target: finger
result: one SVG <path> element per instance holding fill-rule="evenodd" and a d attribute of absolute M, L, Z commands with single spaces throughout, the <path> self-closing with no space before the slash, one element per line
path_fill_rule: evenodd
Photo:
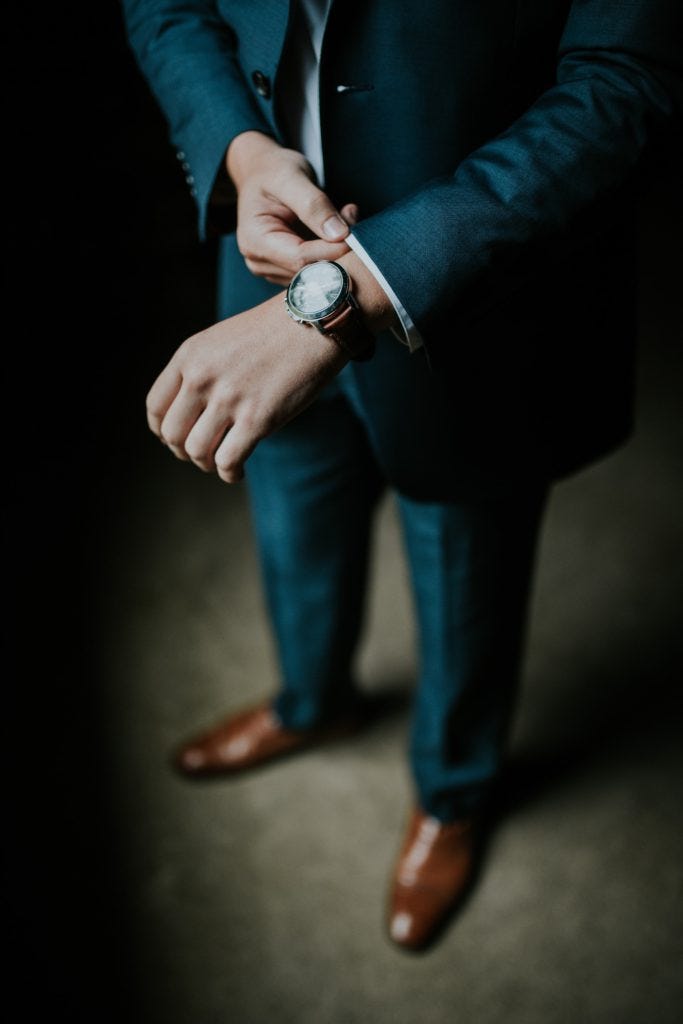
<path fill-rule="evenodd" d="M 352 226 L 358 223 L 359 217 L 359 209 L 357 205 L 353 203 L 350 203 L 343 206 L 340 212 L 342 217 L 348 224 Z"/>
<path fill-rule="evenodd" d="M 187 437 L 185 444 L 185 451 L 195 465 L 206 472 L 212 472 L 216 470 L 214 455 L 216 450 L 226 433 L 232 425 L 232 420 L 228 420 L 225 414 L 221 414 L 219 409 L 208 407 L 196 422 Z"/>
<path fill-rule="evenodd" d="M 185 450 L 185 441 L 194 424 L 204 409 L 205 401 L 197 392 L 186 387 L 182 387 L 168 409 L 160 427 L 160 436 L 177 458 L 187 461 L 188 457 Z"/>
<path fill-rule="evenodd" d="M 146 404 L 147 421 L 150 429 L 156 436 L 161 437 L 161 424 L 169 407 L 180 389 L 182 384 L 182 377 L 179 371 L 170 363 L 158 377 L 147 395 Z"/>
<path fill-rule="evenodd" d="M 283 274 L 288 277 L 287 283 L 305 263 L 321 260 L 336 260 L 350 250 L 346 242 L 332 243 L 320 239 L 304 240 L 291 230 L 279 226 L 262 234 L 258 242 L 258 246 L 254 245 L 250 254 L 245 257 L 248 268 L 257 275 L 264 276 L 264 272 L 272 273 L 275 277 Z"/>
<path fill-rule="evenodd" d="M 170 444 L 168 442 L 164 442 L 168 448 L 173 454 L 175 457 L 181 461 L 190 461 L 183 448 L 182 447 Z"/>
<path fill-rule="evenodd" d="M 290 265 L 284 270 L 283 266 L 261 258 L 245 257 L 245 264 L 251 273 L 281 287 L 287 287 L 295 274 L 303 265 L 320 260 L 330 260 L 337 259 L 350 250 L 345 242 L 338 246 L 331 246 L 318 240 L 311 242 L 303 242 L 299 240 L 296 250 L 296 257 L 290 257 Z"/>
<path fill-rule="evenodd" d="M 321 260 L 335 261 L 350 251 L 349 247 L 345 242 L 340 244 L 331 245 L 320 240 L 301 241 L 298 251 L 298 257 L 299 263 L 296 269 L 299 269 L 306 264 Z"/>
<path fill-rule="evenodd" d="M 216 470 L 220 478 L 227 483 L 235 483 L 241 480 L 244 474 L 244 463 L 255 447 L 259 439 L 251 425 L 238 420 L 226 434 L 215 455 L 215 462 Z"/>
<path fill-rule="evenodd" d="M 292 280 L 293 273 L 279 265 L 266 260 L 252 258 L 248 258 L 244 260 L 250 272 L 256 276 L 268 279 L 276 279 L 276 283 L 286 285 Z"/>
<path fill-rule="evenodd" d="M 320 189 L 303 173 L 290 174 L 279 190 L 278 195 L 279 200 L 289 207 L 297 216 L 317 237 L 334 242 L 341 241 L 349 232 L 348 226 L 326 194 Z"/>

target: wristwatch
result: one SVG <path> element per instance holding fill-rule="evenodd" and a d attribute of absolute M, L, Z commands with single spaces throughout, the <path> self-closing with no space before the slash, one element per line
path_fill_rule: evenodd
<path fill-rule="evenodd" d="M 331 338 L 352 360 L 367 360 L 375 353 L 375 337 L 366 326 L 352 292 L 352 284 L 348 274 L 340 264 L 330 261 L 317 261 L 303 267 L 290 282 L 285 298 L 286 311 L 298 323 L 315 326 L 319 332 Z"/>

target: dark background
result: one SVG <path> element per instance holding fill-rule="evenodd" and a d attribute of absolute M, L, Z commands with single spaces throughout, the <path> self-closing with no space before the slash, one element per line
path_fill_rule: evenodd
<path fill-rule="evenodd" d="M 5 964 L 9 992 L 15 990 L 24 1014 L 57 1010 L 73 1021 L 134 1020 L 138 989 L 121 886 L 117 842 L 110 815 L 111 776 L 103 749 L 106 726 L 101 719 L 98 691 L 98 608 L 104 587 L 97 571 L 110 494 L 119 506 L 134 471 L 154 447 L 143 417 L 145 394 L 154 377 L 183 338 L 213 319 L 213 249 L 197 246 L 193 206 L 159 112 L 128 51 L 117 3 L 74 6 L 48 5 L 15 15 L 10 29 L 7 62 L 10 82 L 5 141 L 10 142 L 13 188 L 6 193 L 5 295 L 9 315 L 4 347 L 9 359 L 5 380 L 7 445 L 6 598 L 5 628 L 11 674 L 5 685 L 4 743 L 7 808 L 5 823 L 4 931 L 14 953 Z"/>
<path fill-rule="evenodd" d="M 97 569 L 109 495 L 116 493 L 118 507 L 129 486 L 128 469 L 150 459 L 154 444 L 144 424 L 144 393 L 181 340 L 213 319 L 213 248 L 196 244 L 194 209 L 160 115 L 128 52 L 117 5 L 92 4 L 66 14 L 57 4 L 29 14 L 12 29 L 6 168 L 11 180 L 5 191 L 8 231 L 5 248 L 8 317 L 4 344 L 11 361 L 5 380 L 10 525 L 6 534 L 7 625 L 12 673 L 6 684 L 5 787 L 8 799 L 5 933 L 15 951 L 8 978 L 27 1013 L 60 1009 L 72 1020 L 133 1020 L 139 982 L 130 949 L 130 924 L 119 871 L 118 843 L 109 814 L 109 797 L 114 785 L 103 750 L 97 679 L 98 609 L 102 584 Z M 681 297 L 679 154 L 671 153 L 651 179 L 643 203 L 641 274 L 651 304 L 671 326 L 653 335 L 662 347 L 650 356 L 664 381 L 680 371 L 680 355 L 669 346 L 680 341 Z"/>

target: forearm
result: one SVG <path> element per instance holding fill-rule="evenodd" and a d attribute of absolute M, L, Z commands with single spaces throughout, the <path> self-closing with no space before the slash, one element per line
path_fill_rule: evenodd
<path fill-rule="evenodd" d="M 511 270 L 510 280 L 561 253 L 567 234 L 576 228 L 582 216 L 617 192 L 631 177 L 649 143 L 680 116 L 680 7 L 672 0 L 644 0 L 626 5 L 615 0 L 589 0 L 574 4 L 563 39 L 556 83 L 509 130 L 471 154 L 451 176 L 435 180 L 413 195 L 357 225 L 354 232 L 405 305 L 422 334 L 427 334 L 443 310 L 456 308 L 475 285 L 480 293 Z"/>
<path fill-rule="evenodd" d="M 345 268 L 353 283 L 353 292 L 363 315 L 363 319 L 371 331 L 376 334 L 382 331 L 396 328 L 400 328 L 400 322 L 389 298 L 374 276 L 354 252 L 349 252 L 336 260 Z"/>
<path fill-rule="evenodd" d="M 129 41 L 139 65 L 168 121 L 171 139 L 188 165 L 199 213 L 199 231 L 202 236 L 206 233 L 208 208 L 217 176 L 222 167 L 226 149 L 233 138 L 243 132 L 255 130 L 268 134 L 271 129 L 260 111 L 237 62 L 233 34 L 216 12 L 215 4 L 201 0 L 122 0 Z"/>

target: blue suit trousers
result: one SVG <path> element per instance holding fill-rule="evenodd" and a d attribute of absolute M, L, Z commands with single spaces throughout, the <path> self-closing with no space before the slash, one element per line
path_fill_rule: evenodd
<path fill-rule="evenodd" d="M 517 684 L 535 547 L 546 494 L 546 487 L 526 488 L 522 492 L 494 498 L 442 503 L 421 502 L 396 494 L 411 574 L 418 628 L 420 671 L 413 714 L 410 756 L 417 801 L 424 811 L 446 821 L 477 812 L 495 780 Z M 304 729 L 329 720 L 353 707 L 359 699 L 352 664 L 362 626 L 372 515 L 385 484 L 364 424 L 352 374 L 347 367 L 303 414 L 257 446 L 246 467 L 267 600 L 280 661 L 281 686 L 273 705 L 286 728 Z"/>

